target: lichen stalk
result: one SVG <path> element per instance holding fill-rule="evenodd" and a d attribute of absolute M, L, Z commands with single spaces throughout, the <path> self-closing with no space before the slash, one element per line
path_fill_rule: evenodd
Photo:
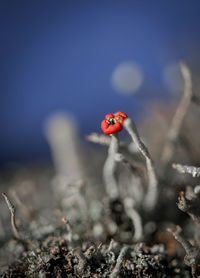
<path fill-rule="evenodd" d="M 200 277 L 200 273 L 199 269 L 200 265 L 200 251 L 199 247 L 194 247 L 189 241 L 185 239 L 182 233 L 182 230 L 180 226 L 176 226 L 174 229 L 168 228 L 167 230 L 172 233 L 172 234 L 176 240 L 180 243 L 185 250 L 186 254 L 185 258 L 184 256 L 184 261 L 187 266 L 191 267 L 192 277 L 195 278 Z"/>
<path fill-rule="evenodd" d="M 191 254 L 189 253 L 193 252 L 194 248 L 189 241 L 185 239 L 182 233 L 182 231 L 181 227 L 177 225 L 176 227 L 172 229 L 173 228 L 168 228 L 167 231 L 171 233 L 172 233 L 172 234 L 176 240 L 180 243 L 185 250 L 187 254 Z"/>
<path fill-rule="evenodd" d="M 180 66 L 181 71 L 184 81 L 184 93 L 180 102 L 180 103 L 177 108 L 170 127 L 168 132 L 167 141 L 164 147 L 162 155 L 162 161 L 164 165 L 167 165 L 168 163 L 171 159 L 173 155 L 174 151 L 174 145 L 176 141 L 179 134 L 182 123 L 187 112 L 191 101 L 193 96 L 192 91 L 192 81 L 191 74 L 190 70 L 185 63 L 181 63 Z"/>
<path fill-rule="evenodd" d="M 172 166 L 175 169 L 180 173 L 184 173 L 182 174 L 186 173 L 191 174 L 194 178 L 196 177 L 200 177 L 200 167 L 189 166 L 187 165 L 177 164 L 173 163 Z"/>
<path fill-rule="evenodd" d="M 140 216 L 136 209 L 135 210 L 134 205 L 132 199 L 131 199 L 127 197 L 127 198 L 124 199 L 124 206 L 126 213 L 130 218 L 134 227 L 134 232 L 133 241 L 137 241 L 136 242 L 142 239 L 143 235 L 143 230 L 141 217 Z"/>
<path fill-rule="evenodd" d="M 115 154 L 118 153 L 119 147 L 119 138 L 118 133 L 114 133 L 112 134 L 111 135 L 111 140 L 110 145 L 108 151 L 108 155 L 103 168 L 103 178 L 105 186 L 106 191 L 108 195 L 111 200 L 118 198 L 119 194 L 118 188 L 115 176 L 115 172 L 117 164 L 116 160 L 115 159 Z"/>
<path fill-rule="evenodd" d="M 148 185 L 146 195 L 144 199 L 144 206 L 146 210 L 153 210 L 157 202 L 158 194 L 158 182 L 153 162 L 151 157 L 147 148 L 141 140 L 139 134 L 135 125 L 132 120 L 129 118 L 125 120 L 124 125 L 124 126 L 139 150 L 144 157 L 146 161 L 147 174 L 148 178 Z"/>
<path fill-rule="evenodd" d="M 112 272 L 109 277 L 110 278 L 114 278 L 118 277 L 122 263 L 123 263 L 123 260 L 127 252 L 128 248 L 127 246 L 124 246 L 121 250 L 119 255 L 117 259 L 117 262 Z"/>
<path fill-rule="evenodd" d="M 15 209 L 13 205 L 5 193 L 2 193 L 2 197 L 3 196 L 5 200 L 9 210 L 11 214 L 11 224 L 13 233 L 15 237 L 15 238 L 20 239 L 20 235 L 18 231 L 18 229 L 15 222 Z"/>

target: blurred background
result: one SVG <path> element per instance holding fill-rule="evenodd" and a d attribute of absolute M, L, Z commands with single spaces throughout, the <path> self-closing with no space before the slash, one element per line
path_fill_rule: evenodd
<path fill-rule="evenodd" d="M 16 1 L 2 0 L 0 4 L 0 109 L 0 162 L 1 168 L 17 162 L 49 161 L 50 151 L 44 133 L 44 122 L 53 114 L 61 111 L 70 113 L 76 120 L 82 141 L 86 134 L 93 132 L 101 132 L 100 123 L 105 114 L 115 112 L 119 110 L 124 111 L 138 121 L 142 118 L 149 117 L 154 106 L 148 105 L 151 102 L 168 104 L 180 97 L 181 89 L 183 85 L 178 66 L 180 60 L 186 61 L 191 67 L 193 74 L 198 76 L 200 69 L 200 28 L 199 13 L 200 1 L 170 0 L 166 1 L 100 0 L 54 1 L 48 0 L 20 0 Z"/>

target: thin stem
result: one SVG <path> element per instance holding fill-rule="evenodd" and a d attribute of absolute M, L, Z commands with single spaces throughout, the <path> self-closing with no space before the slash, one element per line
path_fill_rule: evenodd
<path fill-rule="evenodd" d="M 13 232 L 14 236 L 18 239 L 20 239 L 20 237 L 15 221 L 15 209 L 13 205 L 7 196 L 6 193 L 2 193 L 2 197 L 3 196 L 5 200 L 9 210 L 11 214 L 11 225 Z"/>
<path fill-rule="evenodd" d="M 96 133 L 92 133 L 86 136 L 86 140 L 93 143 L 99 144 L 103 146 L 109 146 L 111 141 L 111 138 L 105 135 L 100 134 Z M 119 142 L 120 146 L 126 146 L 125 142 L 120 142 L 120 144 Z"/>
<path fill-rule="evenodd" d="M 193 197 L 190 193 L 190 197 L 189 195 L 188 197 L 189 193 L 187 191 L 186 197 L 184 192 L 182 191 L 179 196 L 177 205 L 180 210 L 187 213 L 192 219 L 196 224 L 199 228 L 200 226 L 200 214 L 199 203 L 199 199 L 197 195 L 195 193 Z"/>
<path fill-rule="evenodd" d="M 68 241 L 71 242 L 72 242 L 72 232 L 71 227 L 69 221 L 66 217 L 63 217 L 62 220 L 66 225 L 66 226 L 68 233 Z"/>
<path fill-rule="evenodd" d="M 186 255 L 184 258 L 184 261 L 186 265 L 191 267 L 192 273 L 193 278 L 195 278 L 200 277 L 199 269 L 200 261 L 200 251 L 199 247 L 194 247 L 189 241 L 185 239 L 182 233 L 182 228 L 181 230 L 180 226 L 177 226 L 173 229 L 168 228 L 167 230 L 172 233 L 174 237 L 182 246 L 185 249 Z"/>
<path fill-rule="evenodd" d="M 148 178 L 148 186 L 147 191 L 144 202 L 144 207 L 149 210 L 153 210 L 155 206 L 157 201 L 158 193 L 158 183 L 157 178 L 154 167 L 153 162 L 147 148 L 141 140 L 136 127 L 132 120 L 129 118 L 125 120 L 124 125 L 127 131 L 130 135 L 133 141 L 136 145 L 144 157 L 146 161 L 147 172 Z"/>
<path fill-rule="evenodd" d="M 181 126 L 185 116 L 188 110 L 188 108 L 192 98 L 192 83 L 191 74 L 189 69 L 185 63 L 181 63 L 180 66 L 181 72 L 184 79 L 185 86 L 184 87 L 184 94 L 172 120 L 171 126 L 170 126 L 168 134 L 168 139 L 164 147 L 162 155 L 162 160 L 164 164 L 165 165 L 169 164 L 168 163 L 171 159 L 173 155 L 175 147 L 174 146 L 180 131 Z"/>
<path fill-rule="evenodd" d="M 121 250 L 119 255 L 117 259 L 117 262 L 112 272 L 109 277 L 110 278 L 116 278 L 119 274 L 121 266 L 123 262 L 123 260 L 127 252 L 128 248 L 127 246 L 124 246 Z"/>
<path fill-rule="evenodd" d="M 177 164 L 173 163 L 172 166 L 175 169 L 180 173 L 186 173 L 191 174 L 194 178 L 196 177 L 200 177 L 200 167 L 197 167 L 185 165 Z"/>
<path fill-rule="evenodd" d="M 194 251 L 194 247 L 192 246 L 188 240 L 186 240 L 182 234 L 182 230 L 180 226 L 177 225 L 174 229 L 168 228 L 167 231 L 172 233 L 174 237 L 182 246 L 185 250 L 187 255 L 188 254 L 189 254 L 193 252 Z"/>
<path fill-rule="evenodd" d="M 115 159 L 115 155 L 118 151 L 119 147 L 119 140 L 118 133 L 115 133 L 111 135 L 111 140 L 110 145 L 108 151 L 108 155 L 105 163 L 103 169 L 103 179 L 105 184 L 106 190 L 107 193 L 110 199 L 114 199 L 118 198 L 119 194 L 119 193 L 115 176 L 115 172 L 117 164 L 116 160 Z"/>
<path fill-rule="evenodd" d="M 134 235 L 133 239 L 134 241 L 138 241 L 142 239 L 143 235 L 143 230 L 141 217 L 140 216 L 136 209 L 134 209 L 132 199 L 128 198 L 127 197 L 124 201 L 124 206 L 126 214 L 129 216 L 132 221 L 132 223 L 134 227 Z"/>

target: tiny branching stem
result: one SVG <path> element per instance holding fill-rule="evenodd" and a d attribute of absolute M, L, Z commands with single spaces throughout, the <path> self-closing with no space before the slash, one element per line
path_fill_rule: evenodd
<path fill-rule="evenodd" d="M 174 229 L 168 228 L 167 231 L 172 233 L 174 237 L 182 246 L 185 250 L 186 254 L 190 254 L 194 250 L 194 246 L 191 245 L 189 241 L 185 239 L 182 233 L 182 231 L 181 227 L 177 225 Z"/>
<path fill-rule="evenodd" d="M 194 192 L 193 194 L 195 195 L 190 195 L 192 194 L 187 191 L 190 189 L 187 189 L 186 195 L 185 197 L 185 193 L 182 191 L 179 196 L 177 205 L 180 210 L 187 213 L 195 223 L 199 228 L 200 226 L 200 217 L 199 202 L 199 198 Z"/>
<path fill-rule="evenodd" d="M 184 173 L 182 174 L 186 173 L 191 174 L 194 178 L 196 177 L 200 177 L 200 167 L 189 166 L 187 165 L 177 164 L 173 163 L 172 166 L 175 169 L 180 173 Z"/>
<path fill-rule="evenodd" d="M 133 204 L 132 199 L 128 198 L 125 198 L 124 201 L 124 206 L 126 213 L 130 218 L 134 227 L 134 235 L 133 239 L 134 241 L 138 241 L 142 239 L 143 235 L 143 230 L 142 221 L 140 216 L 136 209 L 133 206 Z"/>
<path fill-rule="evenodd" d="M 86 140 L 93 143 L 99 144 L 103 146 L 109 146 L 110 144 L 111 138 L 106 135 L 99 134 L 95 133 L 92 133 L 86 136 Z M 121 142 L 119 143 L 121 147 L 122 145 L 123 147 L 126 146 L 125 142 Z"/>
<path fill-rule="evenodd" d="M 191 74 L 189 69 L 185 63 L 181 63 L 180 66 L 181 72 L 184 79 L 184 93 L 179 105 L 178 106 L 174 116 L 172 120 L 171 126 L 170 126 L 167 138 L 167 141 L 164 147 L 162 155 L 162 161 L 166 166 L 168 163 L 171 159 L 173 155 L 175 147 L 175 143 L 179 134 L 182 123 L 186 114 L 188 110 L 188 108 L 192 98 L 192 83 Z"/>
<path fill-rule="evenodd" d="M 110 252 L 113 248 L 115 242 L 114 239 L 111 239 L 109 245 L 108 250 L 107 248 L 106 252 Z"/>
<path fill-rule="evenodd" d="M 71 242 L 72 242 L 72 231 L 71 226 L 68 219 L 65 217 L 63 217 L 62 220 L 66 225 L 66 226 L 68 233 L 68 241 Z"/>
<path fill-rule="evenodd" d="M 118 153 L 119 147 L 119 140 L 118 133 L 113 133 L 115 134 L 111 134 L 111 140 L 110 145 L 108 151 L 108 155 L 105 163 L 103 169 L 103 178 L 105 185 L 106 191 L 110 199 L 114 199 L 118 198 L 119 194 L 118 188 L 115 176 L 115 172 L 117 164 L 117 163 L 115 159 L 115 154 Z"/>
<path fill-rule="evenodd" d="M 120 269 L 123 262 L 123 260 L 127 252 L 128 248 L 129 247 L 125 246 L 121 249 L 119 256 L 118 256 L 116 264 L 109 277 L 110 278 L 115 278 L 119 276 Z"/>
<path fill-rule="evenodd" d="M 155 206 L 157 201 L 158 193 L 158 183 L 156 174 L 152 159 L 148 151 L 148 150 L 144 144 L 141 140 L 136 127 L 132 120 L 129 118 L 125 120 L 124 125 L 127 131 L 130 135 L 133 141 L 136 145 L 144 157 L 146 161 L 147 172 L 148 178 L 148 186 L 146 195 L 144 201 L 144 207 L 148 210 L 153 210 Z"/>
<path fill-rule="evenodd" d="M 11 214 L 11 225 L 13 233 L 15 237 L 15 238 L 20 239 L 20 237 L 15 221 L 15 210 L 14 206 L 9 199 L 6 194 L 7 193 L 2 193 L 2 197 L 3 196 L 5 200 L 9 210 Z"/>
<path fill-rule="evenodd" d="M 79 275 L 82 275 L 84 272 L 85 264 L 86 266 L 87 261 L 83 253 L 80 248 L 76 248 L 75 250 L 74 248 L 74 253 L 75 255 L 78 259 L 78 264 L 76 266 L 76 270 Z"/>
<path fill-rule="evenodd" d="M 174 237 L 182 246 L 185 249 L 186 255 L 184 258 L 184 261 L 186 265 L 191 267 L 192 277 L 195 278 L 200 277 L 199 273 L 200 259 L 200 250 L 198 246 L 196 249 L 196 247 L 192 245 L 189 241 L 185 239 L 182 233 L 182 230 L 180 226 L 176 226 L 174 229 L 168 228 L 167 230 L 172 233 Z"/>

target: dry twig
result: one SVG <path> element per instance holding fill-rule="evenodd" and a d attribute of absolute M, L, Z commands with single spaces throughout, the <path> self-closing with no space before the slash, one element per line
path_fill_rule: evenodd
<path fill-rule="evenodd" d="M 190 267 L 191 267 L 192 272 L 192 276 L 195 278 L 199 277 L 200 273 L 199 274 L 200 270 L 200 249 L 193 246 L 189 241 L 185 239 L 182 233 L 182 230 L 180 226 L 176 226 L 174 229 L 168 228 L 167 230 L 172 233 L 174 237 L 182 246 L 185 249 L 186 255 L 184 259 L 185 264 Z"/>
<path fill-rule="evenodd" d="M 191 267 L 192 271 L 192 276 L 195 278 L 200 277 L 200 248 L 198 247 L 193 246 L 189 241 L 185 239 L 182 233 L 182 228 L 181 230 L 180 226 L 176 226 L 176 228 L 172 229 L 168 229 L 168 231 L 172 233 L 176 240 L 182 245 L 186 252 L 186 255 L 184 259 L 185 264 Z M 186 195 L 184 192 L 180 192 L 180 195 L 178 199 L 178 203 L 177 204 L 179 209 L 188 214 L 196 224 L 200 227 L 200 219 L 199 198 L 197 194 L 195 194 L 191 187 L 187 187 Z"/>
<path fill-rule="evenodd" d="M 199 206 L 200 200 L 196 194 L 195 193 L 193 197 L 189 192 L 189 194 L 185 196 L 185 193 L 182 191 L 179 196 L 178 198 L 178 202 L 177 204 L 179 209 L 182 211 L 187 213 L 197 225 L 199 228 L 200 226 L 200 210 Z"/>
<path fill-rule="evenodd" d="M 128 248 L 127 246 L 124 246 L 121 250 L 119 255 L 117 259 L 117 262 L 112 272 L 109 277 L 112 278 L 116 278 L 119 274 L 121 266 L 123 262 L 123 260 L 127 252 Z"/>
<path fill-rule="evenodd" d="M 164 164 L 165 165 L 169 164 L 168 163 L 171 159 L 173 155 L 175 146 L 174 146 L 180 131 L 181 126 L 185 116 L 188 110 L 188 108 L 192 98 L 192 83 L 191 74 L 189 69 L 185 63 L 181 63 L 180 66 L 181 72 L 184 79 L 185 86 L 184 87 L 184 93 L 180 103 L 172 120 L 171 126 L 170 126 L 167 138 L 167 141 L 164 147 L 162 155 L 162 160 Z"/>
<path fill-rule="evenodd" d="M 14 236 L 16 237 L 14 238 L 20 239 L 20 235 L 17 228 L 15 221 L 15 209 L 13 205 L 7 196 L 6 193 L 2 193 L 2 197 L 3 196 L 10 211 L 11 215 L 11 224 Z"/>

